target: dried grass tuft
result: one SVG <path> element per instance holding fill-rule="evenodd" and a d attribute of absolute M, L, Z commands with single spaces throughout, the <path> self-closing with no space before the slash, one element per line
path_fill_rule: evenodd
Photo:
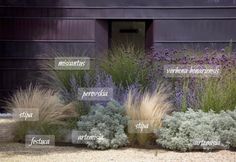
<path fill-rule="evenodd" d="M 53 129 L 57 133 L 59 127 L 67 125 L 65 119 L 75 117 L 77 116 L 77 113 L 74 104 L 72 103 L 65 105 L 61 102 L 59 97 L 57 93 L 53 90 L 47 89 L 43 89 L 37 86 L 34 87 L 30 85 L 27 89 L 23 90 L 23 89 L 18 90 L 7 102 L 7 110 L 12 113 L 16 109 L 21 108 L 28 109 L 26 108 L 33 109 L 39 109 L 39 121 L 17 121 L 15 127 L 15 134 L 16 138 L 20 141 L 24 140 L 24 136 L 28 133 L 32 131 L 43 133 L 52 133 Z"/>
<path fill-rule="evenodd" d="M 125 104 L 126 112 L 129 117 L 130 120 L 146 121 L 150 122 L 148 124 L 152 127 L 158 130 L 161 126 L 163 117 L 168 113 L 173 110 L 172 108 L 173 106 L 171 102 L 169 101 L 170 95 L 168 92 L 168 88 L 165 88 L 163 84 L 160 87 L 156 89 L 153 93 L 147 92 L 146 92 L 142 95 L 134 90 L 130 90 Z M 135 135 L 134 134 L 129 137 L 131 137 L 131 141 L 135 141 L 142 145 L 149 143 L 153 141 L 154 132 L 150 134 L 144 133 L 139 133 Z"/>

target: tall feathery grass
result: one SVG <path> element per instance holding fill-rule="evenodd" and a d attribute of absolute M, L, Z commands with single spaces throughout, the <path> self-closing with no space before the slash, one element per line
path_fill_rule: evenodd
<path fill-rule="evenodd" d="M 63 128 L 67 127 L 67 123 L 65 120 L 72 117 L 76 117 L 77 115 L 76 110 L 75 112 L 74 104 L 72 103 L 66 105 L 62 104 L 56 92 L 52 90 L 46 89 L 42 89 L 38 86 L 32 87 L 34 86 L 29 86 L 26 90 L 19 89 L 7 102 L 7 108 L 9 112 L 13 112 L 15 108 L 16 109 L 23 108 L 28 109 L 26 108 L 33 109 L 38 109 L 39 115 L 39 121 L 17 121 L 14 127 L 14 131 L 15 140 L 20 142 L 24 141 L 26 135 L 30 133 L 37 134 L 44 134 L 55 135 L 56 139 L 62 138 L 63 134 Z"/>
<path fill-rule="evenodd" d="M 146 66 L 143 64 L 144 56 L 144 50 L 139 49 L 133 45 L 127 44 L 129 45 L 125 45 L 121 44 L 121 45 L 113 47 L 109 52 L 109 54 L 108 58 L 104 59 L 102 63 L 101 64 L 102 69 L 108 74 L 112 76 L 112 79 L 115 84 L 126 88 L 135 83 L 137 83 L 141 84 L 144 88 L 146 87 L 148 82 L 146 78 L 147 78 L 147 74 L 148 75 Z"/>
<path fill-rule="evenodd" d="M 90 108 L 91 104 L 90 102 L 79 101 L 78 98 L 78 88 L 85 87 L 92 87 L 95 85 L 96 77 L 96 69 L 92 66 L 96 66 L 93 59 L 90 60 L 91 69 L 89 70 L 60 70 L 56 69 L 54 63 L 55 65 L 54 60 L 50 61 L 44 61 L 39 63 L 41 68 L 47 69 L 49 70 L 42 71 L 40 75 L 42 77 L 40 78 L 39 79 L 40 83 L 46 87 L 50 87 L 50 88 L 55 90 L 58 91 L 58 94 L 63 103 L 67 104 L 71 102 L 75 102 L 76 110 L 80 115 L 84 115 L 88 113 Z M 80 51 L 77 52 L 79 53 L 69 54 L 65 53 L 56 51 L 57 50 L 53 50 L 50 57 L 56 58 L 59 57 L 82 57 L 86 56 L 86 52 Z M 76 127 L 76 121 L 74 120 L 70 121 L 71 125 L 75 127 Z"/>
<path fill-rule="evenodd" d="M 70 102 L 76 99 L 76 96 L 77 92 L 74 92 L 75 88 L 75 84 L 79 86 L 80 87 L 89 87 L 95 84 L 95 71 L 94 69 L 88 70 L 59 70 L 55 69 L 54 64 L 54 62 L 46 62 L 46 61 L 39 64 L 43 68 L 48 69 L 47 71 L 43 71 L 41 74 L 40 82 L 44 85 L 53 89 L 59 91 L 66 103 Z M 63 55 L 55 55 L 55 59 L 57 57 L 63 57 Z M 70 96 L 65 96 L 63 95 L 68 95 L 66 94 L 70 94 Z"/>
<path fill-rule="evenodd" d="M 163 117 L 172 110 L 172 104 L 169 100 L 170 96 L 168 92 L 168 88 L 166 88 L 162 85 L 152 93 L 146 92 L 142 95 L 137 94 L 137 92 L 130 90 L 125 104 L 126 112 L 130 120 L 141 121 L 147 121 L 148 123 L 151 128 L 155 128 L 152 133 L 135 133 L 129 134 L 129 136 L 131 143 L 136 144 L 143 145 L 147 145 L 152 144 L 155 140 L 156 137 L 154 135 L 155 131 L 157 131 L 161 126 Z"/>
<path fill-rule="evenodd" d="M 211 110 L 218 113 L 219 112 L 223 110 L 234 110 L 236 107 L 236 75 L 234 71 L 232 72 L 223 73 L 221 77 L 219 78 L 210 78 L 204 82 L 202 86 L 203 88 L 198 93 L 198 107 L 204 111 L 207 112 Z"/>

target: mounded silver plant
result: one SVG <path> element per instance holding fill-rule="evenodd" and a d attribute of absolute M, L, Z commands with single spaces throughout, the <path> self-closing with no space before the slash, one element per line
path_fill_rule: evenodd
<path fill-rule="evenodd" d="M 175 112 L 170 116 L 165 117 L 162 123 L 163 124 L 157 135 L 159 136 L 157 143 L 161 144 L 165 148 L 172 150 L 186 151 L 195 150 L 203 150 L 227 149 L 230 147 L 236 147 L 236 110 L 232 111 L 222 111 L 218 114 L 211 111 L 206 113 L 200 110 L 196 111 L 191 109 L 185 112 Z"/>
<path fill-rule="evenodd" d="M 78 128 L 77 130 L 82 132 L 86 132 L 87 136 L 97 137 L 101 137 L 93 140 L 88 140 L 83 142 L 89 147 L 95 149 L 100 149 L 102 150 L 112 148 L 116 148 L 120 147 L 125 146 L 128 144 L 128 138 L 126 134 L 125 133 L 125 128 L 127 124 L 127 118 L 124 113 L 124 108 L 118 103 L 114 101 L 109 101 L 106 106 L 101 106 L 103 105 L 98 104 L 92 107 L 91 110 L 88 115 L 81 116 L 80 120 L 77 123 Z"/>

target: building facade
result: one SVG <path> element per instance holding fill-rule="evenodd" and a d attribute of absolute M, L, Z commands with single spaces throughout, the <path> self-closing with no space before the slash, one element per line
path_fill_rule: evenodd
<path fill-rule="evenodd" d="M 96 0 L 25 0 L 0 0 L 0 93 L 1 99 L 20 86 L 26 84 L 30 81 L 30 77 L 36 75 L 41 69 L 35 64 L 40 60 L 48 60 L 53 59 L 51 53 L 56 50 L 57 52 L 75 56 L 81 53 L 88 56 L 97 57 L 112 46 L 113 42 L 134 42 L 139 46 L 148 49 L 152 47 L 158 50 L 169 48 L 203 48 L 207 47 L 220 48 L 225 47 L 230 41 L 234 43 L 236 39 L 236 0 Z"/>

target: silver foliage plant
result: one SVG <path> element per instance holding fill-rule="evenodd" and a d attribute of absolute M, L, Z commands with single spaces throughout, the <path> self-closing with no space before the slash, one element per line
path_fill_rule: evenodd
<path fill-rule="evenodd" d="M 162 127 L 157 134 L 159 138 L 157 139 L 157 143 L 161 144 L 165 148 L 173 150 L 184 151 L 188 151 L 197 149 L 198 150 L 208 150 L 223 149 L 227 149 L 230 147 L 236 147 L 236 110 L 232 111 L 223 111 L 218 114 L 211 112 L 195 111 L 190 109 L 184 113 L 185 112 L 174 112 L 171 116 L 167 116 L 164 118 Z"/>
<path fill-rule="evenodd" d="M 92 136 L 96 136 L 103 137 L 93 140 L 85 141 L 85 144 L 89 147 L 95 149 L 100 149 L 102 150 L 112 148 L 117 148 L 128 145 L 128 138 L 126 134 L 125 133 L 125 129 L 127 125 L 127 118 L 124 113 L 124 109 L 118 102 L 114 101 L 109 101 L 106 106 L 102 106 L 101 104 L 98 104 L 92 107 L 90 112 L 86 115 L 82 116 L 78 122 L 77 121 L 78 131 L 82 131 L 87 133 L 87 135 Z"/>

